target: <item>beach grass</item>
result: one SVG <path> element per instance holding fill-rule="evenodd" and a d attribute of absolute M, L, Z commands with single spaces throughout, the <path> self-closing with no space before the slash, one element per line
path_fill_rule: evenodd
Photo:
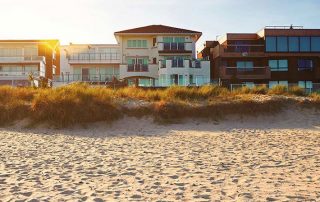
<path fill-rule="evenodd" d="M 56 88 L 39 89 L 27 88 L 17 88 L 5 86 L 0 87 L 0 125 L 9 124 L 21 119 L 28 118 L 34 124 L 46 123 L 56 127 L 66 127 L 77 124 L 86 124 L 101 121 L 112 122 L 126 115 L 136 117 L 153 116 L 155 120 L 167 122 L 185 118 L 202 118 L 217 119 L 231 114 L 250 115 L 255 115 L 275 113 L 292 103 L 301 104 L 301 100 L 296 99 L 297 96 L 304 97 L 309 106 L 316 106 L 320 105 L 320 98 L 319 94 L 313 94 L 306 96 L 301 88 L 290 88 L 289 90 L 284 86 L 276 86 L 272 89 L 268 89 L 264 86 L 250 88 L 244 87 L 231 92 L 225 88 L 217 86 L 187 87 L 174 86 L 169 88 L 157 89 L 151 89 L 130 87 L 115 89 L 100 87 L 94 87 L 84 84 L 73 84 L 64 87 Z"/>

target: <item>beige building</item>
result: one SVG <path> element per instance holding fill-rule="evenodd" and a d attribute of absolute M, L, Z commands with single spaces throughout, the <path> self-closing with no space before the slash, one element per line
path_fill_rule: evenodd
<path fill-rule="evenodd" d="M 141 86 L 160 86 L 181 85 L 185 86 L 190 85 L 202 85 L 210 82 L 210 61 L 196 61 L 196 43 L 203 33 L 200 32 L 172 27 L 161 25 L 152 25 L 150 26 L 142 27 L 116 32 L 115 35 L 120 47 L 120 79 L 126 79 L 129 85 L 136 83 Z"/>

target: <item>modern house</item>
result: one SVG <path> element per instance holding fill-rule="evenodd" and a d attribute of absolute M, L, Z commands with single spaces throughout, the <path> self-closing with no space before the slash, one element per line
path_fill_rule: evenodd
<path fill-rule="evenodd" d="M 54 75 L 60 73 L 60 60 L 59 45 L 60 45 L 58 40 L 0 40 L 0 85 L 25 86 L 30 86 L 31 82 L 28 80 L 31 75 L 35 80 L 37 86 L 37 82 L 42 78 L 49 82 L 52 81 Z"/>
<path fill-rule="evenodd" d="M 303 88 L 308 89 L 315 88 L 320 82 L 320 29 L 305 29 L 299 26 L 277 27 L 279 26 L 270 26 L 264 28 L 256 33 L 228 33 L 217 41 L 207 43 L 205 48 L 201 52 L 201 56 L 210 58 L 212 65 L 211 69 L 212 73 L 212 78 L 220 80 L 223 85 L 228 86 L 231 84 L 245 84 L 251 86 L 255 84 L 266 84 L 270 87 L 280 84 L 283 85 L 298 85 Z"/>
<path fill-rule="evenodd" d="M 115 32 L 115 36 L 120 46 L 120 79 L 125 79 L 128 83 L 128 85 L 151 86 L 161 86 L 180 85 L 184 86 L 193 85 L 202 85 L 210 82 L 210 61 L 204 61 L 196 60 L 196 43 L 202 34 L 201 32 L 178 28 L 161 25 L 150 25 L 152 26 L 147 26 Z"/>
<path fill-rule="evenodd" d="M 119 75 L 120 53 L 119 45 L 115 44 L 69 44 L 71 45 L 62 46 L 60 47 L 61 57 L 61 74 L 55 77 L 55 83 L 59 83 L 63 84 L 68 83 L 81 81 L 85 82 L 98 83 L 105 83 L 110 82 L 114 79 L 119 79 Z"/>

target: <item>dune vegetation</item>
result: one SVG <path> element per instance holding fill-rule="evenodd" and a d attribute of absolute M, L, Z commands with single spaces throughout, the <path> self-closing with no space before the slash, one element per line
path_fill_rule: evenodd
<path fill-rule="evenodd" d="M 186 118 L 196 118 L 219 119 L 227 115 L 235 114 L 246 115 L 254 115 L 275 113 L 281 111 L 283 108 L 293 104 L 301 106 L 320 107 L 320 94 L 305 95 L 303 89 L 296 87 L 288 89 L 284 86 L 276 86 L 270 90 L 264 86 L 249 88 L 245 87 L 232 91 L 222 87 L 214 86 L 190 87 L 182 87 L 174 86 L 169 88 L 157 89 L 136 88 L 132 87 L 114 89 L 102 87 L 94 87 L 84 84 L 73 84 L 64 87 L 48 89 L 18 88 L 4 86 L 0 87 L 0 125 L 14 123 L 15 121 L 27 118 L 33 124 L 46 123 L 56 127 L 65 127 L 77 124 L 85 124 L 100 121 L 112 122 L 119 119 L 124 116 L 132 116 L 136 117 L 151 116 L 157 121 L 162 122 L 169 122 Z"/>

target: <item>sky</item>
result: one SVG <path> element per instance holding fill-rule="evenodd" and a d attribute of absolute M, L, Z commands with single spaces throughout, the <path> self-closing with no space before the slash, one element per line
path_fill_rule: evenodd
<path fill-rule="evenodd" d="M 306 28 L 320 28 L 320 0 L 204 0 L 0 0 L 0 39 L 59 39 L 62 45 L 73 43 L 102 43 L 111 44 L 116 43 L 114 36 L 114 32 L 126 29 L 155 24 L 160 24 L 199 31 L 203 33 L 202 37 L 198 42 L 198 48 L 201 48 L 206 40 L 215 40 L 218 35 L 222 35 L 228 32 L 242 32 L 246 33 L 255 32 L 268 25 L 300 25 Z"/>

